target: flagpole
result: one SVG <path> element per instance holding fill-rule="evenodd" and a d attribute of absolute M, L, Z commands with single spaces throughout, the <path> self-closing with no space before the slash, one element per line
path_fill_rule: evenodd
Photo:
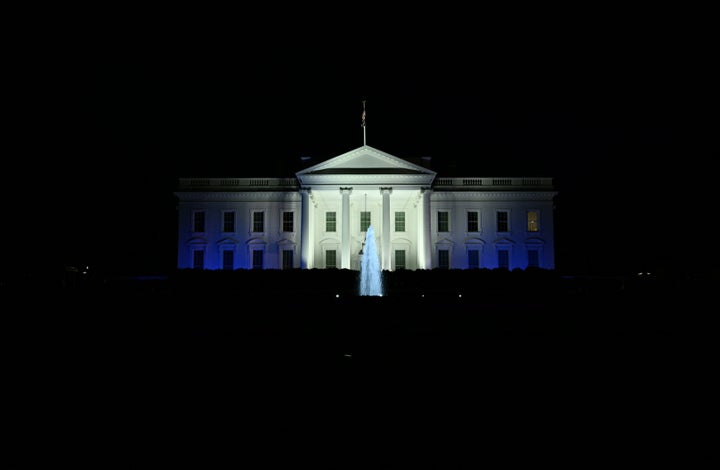
<path fill-rule="evenodd" d="M 363 106 L 362 120 L 363 136 L 363 145 L 366 146 L 366 115 L 365 106 L 366 100 L 362 100 Z"/>

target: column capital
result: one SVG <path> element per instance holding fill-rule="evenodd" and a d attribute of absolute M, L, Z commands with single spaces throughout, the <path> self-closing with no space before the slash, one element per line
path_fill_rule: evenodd
<path fill-rule="evenodd" d="M 392 193 L 392 187 L 381 187 L 379 188 L 381 192 L 381 193 L 385 194 L 388 193 L 388 194 Z"/>
<path fill-rule="evenodd" d="M 349 194 L 352 192 L 353 188 L 351 187 L 340 187 L 339 189 L 342 195 L 343 194 Z"/>

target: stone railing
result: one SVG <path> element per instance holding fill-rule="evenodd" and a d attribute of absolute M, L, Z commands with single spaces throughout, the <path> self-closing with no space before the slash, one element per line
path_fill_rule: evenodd
<path fill-rule="evenodd" d="M 299 190 L 299 184 L 296 178 L 179 178 L 178 190 L 227 191 L 264 190 Z M 519 190 L 540 189 L 553 190 L 553 177 L 467 177 L 445 178 L 440 177 L 434 180 L 433 186 L 438 189 L 493 190 L 502 189 Z"/>
<path fill-rule="evenodd" d="M 230 191 L 261 190 L 296 190 L 300 188 L 296 178 L 179 178 L 178 190 Z"/>
<path fill-rule="evenodd" d="M 467 177 L 445 178 L 440 177 L 434 180 L 433 186 L 439 189 L 507 189 L 553 189 L 553 178 L 549 177 Z"/>

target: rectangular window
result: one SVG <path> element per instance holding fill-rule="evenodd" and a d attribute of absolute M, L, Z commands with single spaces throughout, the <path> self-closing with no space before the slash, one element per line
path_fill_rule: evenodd
<path fill-rule="evenodd" d="M 264 232 L 264 212 L 253 212 L 253 232 L 257 232 L 259 233 Z"/>
<path fill-rule="evenodd" d="M 406 254 L 405 250 L 395 250 L 395 269 L 397 270 L 402 269 L 406 269 Z"/>
<path fill-rule="evenodd" d="M 449 232 L 449 212 L 445 211 L 440 211 L 437 215 L 437 219 L 438 232 Z"/>
<path fill-rule="evenodd" d="M 294 213 L 292 212 L 283 212 L 282 215 L 282 220 L 283 232 L 294 232 Z"/>
<path fill-rule="evenodd" d="M 509 269 L 509 251 L 507 250 L 498 250 L 498 267 L 501 268 Z"/>
<path fill-rule="evenodd" d="M 294 266 L 294 256 L 293 258 L 294 253 L 293 250 L 283 250 L 282 253 L 282 269 L 292 269 Z"/>
<path fill-rule="evenodd" d="M 196 211 L 193 215 L 193 232 L 205 232 L 205 211 Z"/>
<path fill-rule="evenodd" d="M 441 269 L 449 269 L 450 265 L 449 250 L 438 250 L 438 267 Z"/>
<path fill-rule="evenodd" d="M 528 251 L 528 266 L 531 267 L 539 267 L 539 254 L 538 250 L 532 249 Z"/>
<path fill-rule="evenodd" d="M 539 232 L 539 215 L 537 211 L 528 211 L 527 216 L 527 232 Z"/>
<path fill-rule="evenodd" d="M 204 250 L 197 250 L 193 251 L 193 268 L 196 269 L 204 269 Z"/>
<path fill-rule="evenodd" d="M 335 268 L 337 267 L 336 262 L 336 250 L 326 250 L 325 255 L 325 267 L 328 268 Z"/>
<path fill-rule="evenodd" d="M 395 212 L 395 231 L 398 232 L 405 232 L 405 212 Z"/>
<path fill-rule="evenodd" d="M 367 230 L 371 223 L 371 219 L 370 214 L 372 214 L 368 211 L 361 211 L 360 216 L 361 231 L 363 232 L 367 231 Z"/>
<path fill-rule="evenodd" d="M 508 211 L 497 211 L 497 232 L 509 232 L 509 215 Z"/>
<path fill-rule="evenodd" d="M 473 250 L 475 249 L 471 250 L 468 250 L 468 268 L 471 269 L 477 269 L 480 267 L 480 263 L 479 250 Z"/>
<path fill-rule="evenodd" d="M 252 269 L 263 269 L 264 255 L 264 251 L 262 250 L 253 250 L 252 253 Z"/>
<path fill-rule="evenodd" d="M 467 214 L 467 232 L 479 232 L 479 213 L 476 211 L 468 211 Z"/>
<path fill-rule="evenodd" d="M 235 232 L 235 212 L 223 212 L 223 232 Z"/>
<path fill-rule="evenodd" d="M 332 211 L 334 212 L 326 212 L 326 232 L 336 232 L 336 212 Z"/>
<path fill-rule="evenodd" d="M 222 269 L 225 270 L 233 270 L 234 268 L 234 252 L 230 250 L 226 250 L 222 251 Z"/>

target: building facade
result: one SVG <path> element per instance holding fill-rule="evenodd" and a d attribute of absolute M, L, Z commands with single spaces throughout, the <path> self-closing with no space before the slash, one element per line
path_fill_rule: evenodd
<path fill-rule="evenodd" d="M 554 269 L 554 199 L 556 193 L 551 177 L 438 177 L 434 171 L 368 146 L 363 146 L 297 172 L 293 178 L 181 178 L 176 193 L 178 200 L 178 269 L 294 269 L 332 268 L 359 270 L 367 228 L 372 225 L 382 270 L 503 268 L 510 269 L 533 267 Z"/>

